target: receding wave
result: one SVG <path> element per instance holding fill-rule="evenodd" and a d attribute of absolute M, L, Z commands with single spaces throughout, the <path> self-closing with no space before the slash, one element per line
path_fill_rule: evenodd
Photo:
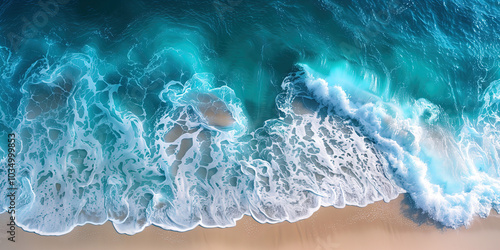
<path fill-rule="evenodd" d="M 350 5 L 329 1 L 285 3 L 281 1 L 242 2 L 222 10 L 204 3 L 180 5 L 156 2 L 124 3 L 114 12 L 96 2 L 90 7 L 71 2 L 64 6 L 69 11 L 51 15 L 50 23 L 59 29 L 43 29 L 13 47 L 0 42 L 0 138 L 16 133 L 17 169 L 16 223 L 26 230 L 45 235 L 63 235 L 79 225 L 112 222 L 119 233 L 134 234 L 151 225 L 178 231 L 190 230 L 199 225 L 206 227 L 230 227 L 246 214 L 263 223 L 293 222 L 308 217 L 322 206 L 362 206 L 382 200 L 387 202 L 406 192 L 416 206 L 443 225 L 454 228 L 470 224 L 475 215 L 486 217 L 492 209 L 500 212 L 500 86 L 498 64 L 498 45 L 487 42 L 496 39 L 499 22 L 489 17 L 500 14 L 496 5 L 491 8 L 472 0 L 483 21 L 469 8 L 455 1 L 447 3 L 392 3 L 376 4 L 370 1 L 355 1 Z M 4 18 L 10 11 L 0 11 L 1 30 L 16 32 L 20 25 L 10 24 L 22 17 Z M 38 8 L 29 4 L 8 2 L 4 8 Z M 6 145 L 0 144 L 0 164 L 7 165 Z M 0 196 L 7 196 L 7 182 L 0 182 Z M 7 212 L 7 199 L 0 199 L 0 212 Z M 0 168 L 0 176 L 7 176 L 6 168 Z M 384 19 L 376 13 L 385 9 Z"/>

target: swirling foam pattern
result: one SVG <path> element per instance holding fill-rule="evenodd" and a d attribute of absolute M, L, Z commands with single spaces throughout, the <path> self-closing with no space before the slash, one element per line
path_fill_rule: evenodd
<path fill-rule="evenodd" d="M 12 132 L 17 135 L 17 200 L 16 221 L 23 229 L 45 235 L 60 235 L 86 223 L 101 224 L 111 220 L 119 233 L 134 234 L 153 224 L 169 230 L 186 231 L 200 225 L 207 227 L 233 227 L 237 220 L 248 214 L 261 223 L 293 222 L 308 217 L 321 206 L 363 206 L 379 200 L 389 201 L 407 192 L 417 207 L 442 224 L 454 228 L 469 224 L 475 215 L 487 216 L 492 209 L 500 210 L 500 74 L 498 68 L 498 33 L 500 12 L 498 4 L 473 1 L 467 7 L 459 1 L 428 2 L 326 1 L 278 1 L 234 1 L 203 2 L 197 1 L 138 1 L 115 4 L 70 2 L 65 4 L 30 36 L 15 44 L 0 39 L 0 138 Z M 7 34 L 18 34 L 23 17 L 42 8 L 30 1 L 6 1 L 0 5 L 0 29 Z M 0 144 L 1 165 L 7 165 L 7 145 Z M 0 181 L 0 197 L 7 197 L 7 183 Z M 0 212 L 7 211 L 8 199 L 0 199 Z M 6 168 L 0 168 L 0 176 L 7 176 Z"/>

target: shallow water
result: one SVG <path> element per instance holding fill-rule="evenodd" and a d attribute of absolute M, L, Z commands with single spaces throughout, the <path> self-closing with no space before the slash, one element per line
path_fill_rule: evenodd
<path fill-rule="evenodd" d="M 230 226 L 247 213 L 260 222 L 296 221 L 308 217 L 321 206 L 366 205 L 375 201 L 392 199 L 406 191 L 420 209 L 445 226 L 456 227 L 469 224 L 474 215 L 487 216 L 492 208 L 499 211 L 500 197 L 500 134 L 498 108 L 500 97 L 499 50 L 500 4 L 486 1 L 461 2 L 357 1 L 349 3 L 330 1 L 138 1 L 132 2 L 62 1 L 57 2 L 3 1 L 0 7 L 0 75 L 0 135 L 5 138 L 13 131 L 17 136 L 17 224 L 29 231 L 54 235 L 67 233 L 77 225 L 112 221 L 119 232 L 133 234 L 152 224 L 168 229 L 183 231 L 202 225 L 208 227 Z M 3 165 L 7 160 L 7 144 L 1 144 L 0 155 Z M 6 195 L 7 182 L 1 182 L 1 194 Z M 8 208 L 7 200 L 1 200 L 2 212 Z M 1 168 L 0 175 L 7 176 L 7 169 Z"/>

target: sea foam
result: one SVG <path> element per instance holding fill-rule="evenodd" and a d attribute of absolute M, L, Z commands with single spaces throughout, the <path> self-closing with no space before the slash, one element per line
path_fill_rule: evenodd
<path fill-rule="evenodd" d="M 498 101 L 498 84 L 494 83 L 484 92 L 484 104 L 477 119 L 472 120 L 464 126 L 456 138 L 445 125 L 435 122 L 439 117 L 445 119 L 437 106 L 424 99 L 417 100 L 407 105 L 406 110 L 402 108 L 374 97 L 362 89 L 348 92 L 341 88 L 342 83 L 329 82 L 317 76 L 319 74 L 310 69 L 305 84 L 316 99 L 335 110 L 340 117 L 357 123 L 362 135 L 375 142 L 375 147 L 387 160 L 396 183 L 410 194 L 416 205 L 434 219 L 446 226 L 455 228 L 464 225 L 469 225 L 475 215 L 486 217 L 492 208 L 498 211 L 500 198 L 500 183 L 497 162 L 499 145 L 493 142 L 497 136 L 498 117 L 496 112 Z M 335 78 L 335 72 L 325 77 L 329 79 Z"/>
<path fill-rule="evenodd" d="M 26 230 L 45 235 L 61 235 L 85 223 L 100 224 L 110 220 L 119 233 L 134 234 L 153 224 L 169 230 L 186 231 L 200 225 L 207 227 L 233 227 L 242 216 L 249 215 L 263 223 L 293 222 L 308 217 L 321 206 L 343 207 L 347 205 L 363 206 L 382 199 L 387 202 L 407 191 L 418 207 L 446 226 L 455 227 L 469 224 L 474 215 L 487 216 L 491 208 L 498 209 L 500 189 L 498 177 L 498 84 L 492 84 L 483 95 L 484 103 L 476 118 L 470 118 L 456 136 L 447 125 L 445 113 L 438 106 L 423 98 L 404 103 L 379 98 L 370 90 L 380 81 L 374 73 L 353 68 L 347 63 L 341 63 L 342 70 L 334 69 L 327 75 L 320 74 L 306 64 L 299 64 L 281 83 L 282 92 L 276 97 L 277 118 L 267 120 L 261 127 L 251 130 L 245 107 L 233 90 L 225 85 L 217 86 L 215 75 L 208 73 L 192 73 L 188 79 L 183 73 L 169 81 L 155 81 L 148 84 L 138 84 L 135 79 L 154 78 L 170 61 L 163 58 L 192 58 L 175 50 L 161 50 L 144 69 L 138 64 L 128 71 L 116 72 L 113 66 L 100 58 L 90 46 L 85 53 L 67 53 L 56 63 L 51 64 L 45 59 L 34 62 L 22 80 L 20 103 L 14 123 L 7 123 L 7 114 L 3 114 L 2 126 L 11 127 L 20 138 L 18 145 L 18 179 L 19 191 L 16 223 Z M 4 77 L 13 77 L 5 67 Z M 3 212 L 9 206 L 2 200 Z"/>
<path fill-rule="evenodd" d="M 283 92 L 276 99 L 279 118 L 266 121 L 263 127 L 249 132 L 244 106 L 228 86 L 214 87 L 214 75 L 206 73 L 196 74 L 186 81 L 173 80 L 164 84 L 157 93 L 157 100 L 144 89 L 128 81 L 127 85 L 113 83 L 108 76 L 110 67 L 88 48 L 87 54 L 68 54 L 57 64 L 47 65 L 45 60 L 33 64 L 33 70 L 40 70 L 41 74 L 30 74 L 24 81 L 18 124 L 13 131 L 21 136 L 19 154 L 19 203 L 17 223 L 26 230 L 46 235 L 57 235 L 66 233 L 76 226 L 88 223 L 99 224 L 111 220 L 119 233 L 135 234 L 152 224 L 171 230 L 184 231 L 199 225 L 207 227 L 232 227 L 244 214 L 251 215 L 260 222 L 296 221 L 308 217 L 321 206 L 365 205 L 381 199 L 389 201 L 403 191 L 392 179 L 388 160 L 376 146 L 376 142 L 363 135 L 360 126 L 343 117 L 325 101 L 327 97 L 317 97 L 306 88 L 306 73 L 300 70 L 289 75 L 283 82 Z M 148 102 L 158 100 L 157 109 L 148 109 Z M 348 101 L 339 87 L 337 93 L 344 102 Z"/>

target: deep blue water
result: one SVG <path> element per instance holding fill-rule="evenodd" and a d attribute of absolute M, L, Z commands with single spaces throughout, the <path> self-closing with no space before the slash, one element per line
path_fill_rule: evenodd
<path fill-rule="evenodd" d="M 379 200 L 389 201 L 406 192 L 417 207 L 439 223 L 454 228 L 469 224 L 475 215 L 486 217 L 493 208 L 500 212 L 500 19 L 500 3 L 496 1 L 371 1 L 254 1 L 232 0 L 198 1 L 111 1 L 43 0 L 39 1 L 1 1 L 0 10 L 0 139 L 14 132 L 17 137 L 17 200 L 16 221 L 23 229 L 49 235 L 61 235 L 85 223 L 102 224 L 110 219 L 119 233 L 134 234 L 153 224 L 166 229 L 185 231 L 200 225 L 207 227 L 231 227 L 246 213 L 262 223 L 293 222 L 308 217 L 321 206 L 363 206 Z M 0 213 L 8 209 L 7 181 L 0 182 Z M 7 143 L 0 145 L 1 165 L 7 166 L 8 155 Z M 7 167 L 2 167 L 0 176 L 7 177 Z"/>

